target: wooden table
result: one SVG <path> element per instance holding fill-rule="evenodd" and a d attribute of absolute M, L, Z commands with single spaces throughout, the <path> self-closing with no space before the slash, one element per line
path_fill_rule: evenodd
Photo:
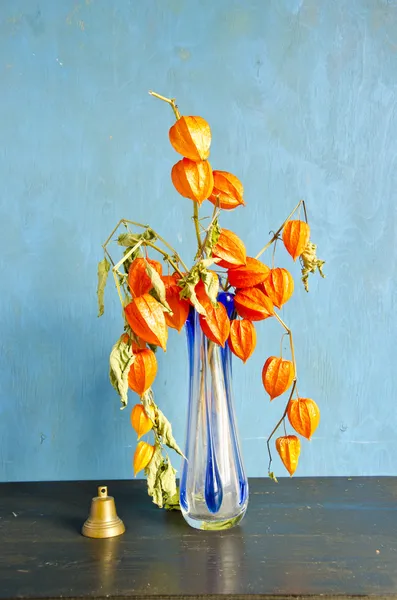
<path fill-rule="evenodd" d="M 91 497 L 96 494 L 97 482 L 22 483 L 0 484 L 0 599 L 45 598 L 49 599 L 72 598 L 191 598 L 262 598 L 290 596 L 317 597 L 358 595 L 397 598 L 397 478 L 295 478 L 281 480 L 278 485 L 267 479 L 250 481 L 250 503 L 247 515 L 239 527 L 225 532 L 201 532 L 188 528 L 179 513 L 167 513 L 156 508 L 147 496 L 144 481 L 98 482 L 109 486 L 109 493 L 115 496 L 118 513 L 124 520 L 127 530 L 122 537 L 105 540 L 94 540 L 81 537 L 79 530 L 88 513 Z"/>

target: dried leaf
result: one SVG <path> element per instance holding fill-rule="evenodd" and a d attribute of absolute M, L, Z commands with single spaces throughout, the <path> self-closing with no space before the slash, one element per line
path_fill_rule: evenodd
<path fill-rule="evenodd" d="M 161 508 L 163 507 L 163 495 L 159 478 L 160 473 L 160 469 L 164 459 L 162 455 L 160 446 L 156 443 L 154 453 L 152 459 L 149 464 L 145 469 L 145 474 L 147 479 L 148 495 L 152 497 L 154 503 Z"/>
<path fill-rule="evenodd" d="M 110 370 L 109 374 L 111 383 L 112 385 L 119 395 L 123 408 L 128 404 L 128 377 L 131 366 L 135 358 L 131 348 L 131 344 L 123 341 L 123 335 L 113 347 L 110 356 Z"/>
<path fill-rule="evenodd" d="M 219 279 L 217 275 L 214 277 L 214 273 L 209 271 L 205 269 L 200 272 L 200 278 L 204 285 L 204 289 L 206 294 L 213 305 L 217 305 L 217 298 L 219 291 Z"/>
<path fill-rule="evenodd" d="M 206 256 L 211 257 L 213 250 L 214 246 L 218 243 L 219 238 L 221 234 L 221 230 L 217 218 L 215 218 L 212 222 L 209 228 L 207 238 L 205 245 L 203 249 Z"/>
<path fill-rule="evenodd" d="M 98 318 L 104 314 L 104 293 L 108 276 L 109 271 L 111 266 L 109 262 L 105 256 L 104 259 L 98 263 L 98 283 L 97 287 L 98 309 Z"/>
<path fill-rule="evenodd" d="M 168 459 L 161 472 L 160 477 L 161 486 L 163 491 L 167 496 L 167 497 L 171 498 L 177 494 L 176 475 L 176 471 L 171 464 Z"/>
<path fill-rule="evenodd" d="M 150 279 L 151 283 L 157 299 L 164 308 L 166 312 L 173 313 L 166 299 L 166 291 L 164 283 L 162 280 L 161 276 L 148 260 L 146 260 L 146 271 Z"/>
<path fill-rule="evenodd" d="M 189 300 L 199 314 L 205 315 L 206 313 L 205 309 L 199 301 L 196 294 L 195 288 L 200 279 L 200 275 L 197 267 L 194 267 L 190 272 L 178 281 L 178 284 L 181 288 L 180 294 L 180 298 Z"/>
<path fill-rule="evenodd" d="M 155 409 L 156 415 L 156 428 L 158 433 L 162 438 L 163 443 L 169 447 L 177 452 L 180 456 L 185 457 L 182 451 L 179 447 L 174 437 L 173 436 L 171 424 L 159 408 L 158 407 Z"/>
<path fill-rule="evenodd" d="M 179 499 L 179 490 L 178 485 L 176 489 L 177 489 L 176 494 L 174 494 L 174 496 L 167 498 L 164 504 L 164 508 L 169 511 L 176 510 L 181 510 Z"/>
<path fill-rule="evenodd" d="M 308 281 L 309 273 L 315 273 L 318 268 L 318 270 L 322 278 L 325 278 L 322 268 L 325 263 L 325 261 L 318 259 L 316 255 L 317 247 L 315 244 L 309 241 L 304 251 L 300 257 L 302 268 L 302 280 L 304 287 L 307 292 L 309 291 Z"/>
<path fill-rule="evenodd" d="M 148 226 L 145 231 L 139 234 L 137 233 L 124 233 L 120 234 L 117 241 L 119 245 L 132 248 L 134 246 L 141 240 L 152 241 L 156 239 L 156 235 L 154 231 Z"/>
<path fill-rule="evenodd" d="M 180 456 L 185 457 L 173 436 L 171 424 L 162 412 L 153 401 L 153 395 L 151 390 L 148 390 L 141 398 L 142 403 L 149 415 L 151 410 L 154 410 L 154 428 L 158 434 L 162 439 L 163 443 L 170 448 L 175 450 Z"/>

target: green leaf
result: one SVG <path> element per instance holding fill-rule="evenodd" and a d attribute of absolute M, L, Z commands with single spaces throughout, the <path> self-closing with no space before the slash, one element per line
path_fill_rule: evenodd
<path fill-rule="evenodd" d="M 128 376 L 130 368 L 135 358 L 131 348 L 131 344 L 128 344 L 119 339 L 117 343 L 113 347 L 110 356 L 110 369 L 109 373 L 110 381 L 112 385 L 119 395 L 122 404 L 122 408 L 126 407 L 128 403 Z"/>
<path fill-rule="evenodd" d="M 98 283 L 97 287 L 98 309 L 98 318 L 104 314 L 104 293 L 109 271 L 111 266 L 109 262 L 105 256 L 104 259 L 98 263 Z"/>
<path fill-rule="evenodd" d="M 166 300 L 166 291 L 164 283 L 158 273 L 147 260 L 145 260 L 146 268 L 147 273 L 150 279 L 153 286 L 156 298 L 166 311 L 172 314 L 172 310 Z"/>

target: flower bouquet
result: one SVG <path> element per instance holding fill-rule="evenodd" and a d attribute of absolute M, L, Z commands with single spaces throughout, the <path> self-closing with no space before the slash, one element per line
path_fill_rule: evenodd
<path fill-rule="evenodd" d="M 297 468 L 301 445 L 299 436 L 310 439 L 319 423 L 320 411 L 314 400 L 298 396 L 297 371 L 292 332 L 278 312 L 294 292 L 294 279 L 287 269 L 274 266 L 276 244 L 280 240 L 294 261 L 300 260 L 302 282 L 307 292 L 309 274 L 318 271 L 323 278 L 323 261 L 316 257 L 316 246 L 311 240 L 305 203 L 302 199 L 255 257 L 247 256 L 243 241 L 232 231 L 222 228 L 220 222 L 223 211 L 241 210 L 245 203 L 242 183 L 235 175 L 225 171 L 213 170 L 209 162 L 211 131 L 207 121 L 197 116 L 181 116 L 175 101 L 151 91 L 149 94 L 171 105 L 176 119 L 169 132 L 170 145 L 183 157 L 171 168 L 171 179 L 178 193 L 192 202 L 197 251 L 192 264 L 187 265 L 176 250 L 158 233 L 149 226 L 125 219 L 120 220 L 103 245 L 105 255 L 98 267 L 98 293 L 99 316 L 104 313 L 104 289 L 111 270 L 122 307 L 124 322 L 123 332 L 110 352 L 110 381 L 119 395 L 123 408 L 127 406 L 129 389 L 138 394 L 139 402 L 132 408 L 131 423 L 139 438 L 132 463 L 135 475 L 143 469 L 147 479 L 148 493 L 159 507 L 180 510 L 190 526 L 207 529 L 223 529 L 235 525 L 244 515 L 248 500 L 248 484 L 242 461 L 233 406 L 231 354 L 245 363 L 256 348 L 256 323 L 271 318 L 276 319 L 289 339 L 290 357 L 270 356 L 264 362 L 262 373 L 263 386 L 271 401 L 289 392 L 279 418 L 268 438 L 269 476 L 277 481 L 272 469 L 271 440 L 284 424 L 284 433 L 275 439 L 275 447 L 290 476 Z M 184 453 L 175 440 L 170 423 L 155 401 L 152 387 L 157 371 L 157 349 L 166 350 L 168 329 L 186 330 L 189 356 L 189 392 L 188 423 Z M 176 471 L 167 452 L 170 448 L 182 457 L 180 488 L 177 487 Z M 109 250 L 110 242 L 116 242 L 123 253 L 118 261 L 113 258 Z M 199 210 L 204 202 L 212 205 L 211 217 L 200 218 Z M 260 259 L 271 246 L 273 251 L 271 268 Z M 286 420 L 295 432 L 286 434 Z"/>

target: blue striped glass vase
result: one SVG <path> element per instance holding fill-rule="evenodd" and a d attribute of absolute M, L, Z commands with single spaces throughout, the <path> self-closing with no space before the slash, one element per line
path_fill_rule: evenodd
<path fill-rule="evenodd" d="M 185 450 L 186 460 L 183 461 L 180 484 L 180 502 L 182 514 L 189 525 L 198 529 L 227 529 L 238 524 L 245 514 L 248 502 L 248 484 L 241 456 L 233 404 L 232 381 L 232 356 L 227 343 L 223 349 L 203 335 L 199 322 L 199 314 L 192 308 L 186 323 L 189 362 L 189 403 Z M 226 306 L 230 318 L 234 313 L 233 295 L 222 292 L 217 299 Z"/>

